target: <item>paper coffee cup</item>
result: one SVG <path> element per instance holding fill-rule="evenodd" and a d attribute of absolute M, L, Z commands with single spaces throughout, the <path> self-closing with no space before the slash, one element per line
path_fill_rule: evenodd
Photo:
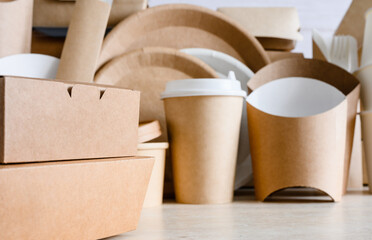
<path fill-rule="evenodd" d="M 362 131 L 362 136 L 364 148 L 365 160 L 367 172 L 368 180 L 369 183 L 372 183 L 372 147 L 371 149 L 372 141 L 372 111 L 363 111 L 365 112 L 361 112 L 360 117 L 361 115 Z M 369 191 L 372 195 L 372 187 L 370 184 L 369 187 Z"/>
<path fill-rule="evenodd" d="M 246 93 L 241 90 L 240 82 L 235 80 L 219 79 L 191 79 L 189 80 L 179 80 L 168 82 L 166 89 L 162 96 L 164 102 L 169 139 L 170 139 L 176 199 L 177 202 L 195 204 L 215 204 L 231 202 L 233 197 L 235 170 L 243 103 Z"/>

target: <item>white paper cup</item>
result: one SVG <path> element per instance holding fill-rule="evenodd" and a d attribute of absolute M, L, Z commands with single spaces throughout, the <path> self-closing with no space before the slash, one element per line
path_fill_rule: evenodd
<path fill-rule="evenodd" d="M 162 95 L 164 102 L 168 132 L 170 139 L 176 198 L 177 202 L 193 204 L 215 204 L 231 202 L 233 197 L 235 170 L 243 102 L 246 95 L 241 89 L 240 82 L 235 80 L 209 79 L 174 80 L 168 83 L 165 91 Z"/>

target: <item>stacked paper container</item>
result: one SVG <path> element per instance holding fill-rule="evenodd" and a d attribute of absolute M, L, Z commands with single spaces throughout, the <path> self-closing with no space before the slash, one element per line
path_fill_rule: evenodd
<path fill-rule="evenodd" d="M 52 239 L 57 236 L 64 239 L 99 239 L 134 230 L 137 225 L 154 161 L 152 157 L 136 157 L 137 149 L 140 92 L 120 88 L 86 83 L 92 81 L 110 9 L 110 4 L 99 0 L 79 0 L 76 4 L 66 42 L 57 75 L 58 80 L 11 76 L 0 77 L 0 88 L 2 93 L 0 103 L 1 138 L 0 149 L 0 207 L 0 239 Z M 16 45 L 18 39 L 30 43 L 30 38 L 25 38 L 22 34 L 31 35 L 31 19 L 19 23 L 21 33 L 15 37 L 1 35 L 2 46 L 11 46 L 12 52 L 0 50 L 3 55 L 29 52 L 25 44 Z M 27 10 L 32 17 L 32 1 L 21 0 L 0 3 L 0 10 Z M 25 54 L 20 58 L 42 59 L 30 54 Z M 34 65 L 45 68 L 49 65 Z M 0 15 L 7 18 L 12 16 Z"/>

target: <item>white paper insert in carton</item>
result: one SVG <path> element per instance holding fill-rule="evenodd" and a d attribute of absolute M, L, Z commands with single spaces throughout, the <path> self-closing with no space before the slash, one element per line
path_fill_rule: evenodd
<path fill-rule="evenodd" d="M 13 77 L 0 77 L 0 89 L 2 93 L 0 108 L 1 112 L 1 141 L 0 145 L 1 149 L 0 163 L 30 162 L 111 157 L 126 156 L 134 156 L 137 152 L 139 105 L 140 92 L 100 85 L 86 84 L 75 84 L 56 81 Z"/>

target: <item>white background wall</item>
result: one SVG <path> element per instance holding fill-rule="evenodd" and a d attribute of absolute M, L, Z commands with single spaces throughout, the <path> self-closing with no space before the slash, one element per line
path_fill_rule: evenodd
<path fill-rule="evenodd" d="M 301 25 L 301 32 L 304 37 L 304 41 L 298 42 L 294 52 L 303 52 L 306 57 L 312 57 L 311 29 L 315 28 L 322 32 L 332 34 L 337 28 L 348 8 L 352 0 L 149 0 L 149 7 L 169 3 L 186 3 L 198 5 L 210 8 L 214 10 L 219 7 L 238 7 L 242 6 L 247 7 L 276 7 L 280 6 L 287 7 L 296 7 L 299 14 Z"/>

